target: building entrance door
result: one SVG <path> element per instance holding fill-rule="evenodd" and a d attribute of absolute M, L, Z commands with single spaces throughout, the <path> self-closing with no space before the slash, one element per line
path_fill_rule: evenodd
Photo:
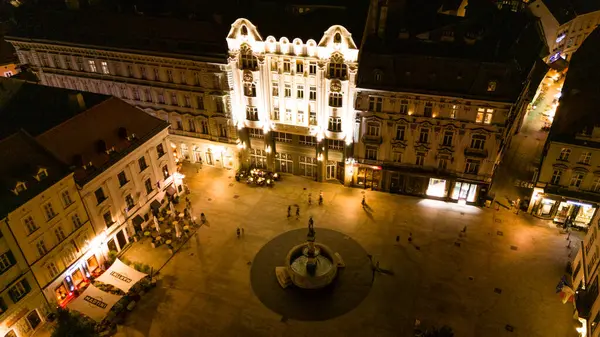
<path fill-rule="evenodd" d="M 116 236 L 118 242 L 121 250 L 122 249 L 123 249 L 127 243 L 127 241 L 124 234 L 124 230 L 123 230 L 119 232 L 118 232 Z"/>
<path fill-rule="evenodd" d="M 214 165 L 212 150 L 211 152 L 210 149 L 206 152 L 206 163 L 209 165 Z"/>
<path fill-rule="evenodd" d="M 332 161 L 330 161 L 327 163 L 326 170 L 326 179 L 330 180 L 332 179 L 336 179 L 336 163 Z"/>

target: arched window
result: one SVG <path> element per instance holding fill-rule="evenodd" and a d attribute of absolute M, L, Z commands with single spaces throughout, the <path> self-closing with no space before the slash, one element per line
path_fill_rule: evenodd
<path fill-rule="evenodd" d="M 328 67 L 329 77 L 332 78 L 345 79 L 347 75 L 347 66 L 344 62 L 343 57 L 339 54 L 335 54 L 331 57 L 330 62 Z"/>
<path fill-rule="evenodd" d="M 256 57 L 252 54 L 252 50 L 246 45 L 245 45 L 241 47 L 240 52 L 240 68 L 243 69 L 255 70 L 257 67 L 257 61 Z"/>
<path fill-rule="evenodd" d="M 240 32 L 240 33 L 242 36 L 246 36 L 248 35 L 248 31 L 246 26 L 244 25 L 242 25 Z"/>
<path fill-rule="evenodd" d="M 339 32 L 335 34 L 334 37 L 334 43 L 341 43 L 342 39 L 340 34 Z"/>
<path fill-rule="evenodd" d="M 245 82 L 244 85 L 244 95 L 250 97 L 256 97 L 256 85 L 253 83 L 249 82 Z"/>
<path fill-rule="evenodd" d="M 342 94 L 341 94 L 337 92 L 331 92 L 329 98 L 329 106 L 334 107 L 342 107 Z"/>

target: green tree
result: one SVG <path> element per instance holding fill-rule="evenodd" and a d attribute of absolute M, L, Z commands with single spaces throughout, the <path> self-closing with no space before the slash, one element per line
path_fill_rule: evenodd
<path fill-rule="evenodd" d="M 99 337 L 99 334 L 95 330 L 94 323 L 90 320 L 87 319 L 78 313 L 59 308 L 56 318 L 57 318 L 57 323 L 50 337 Z"/>

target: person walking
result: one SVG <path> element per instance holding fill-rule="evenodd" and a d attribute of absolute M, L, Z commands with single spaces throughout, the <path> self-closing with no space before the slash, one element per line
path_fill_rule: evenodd
<path fill-rule="evenodd" d="M 287 218 L 289 219 L 291 216 L 291 205 L 289 205 L 287 211 Z"/>
<path fill-rule="evenodd" d="M 411 244 L 413 239 L 412 238 L 412 233 L 409 233 L 408 241 L 410 245 L 410 242 Z"/>
<path fill-rule="evenodd" d="M 310 206 L 312 202 L 311 199 L 311 193 L 309 193 L 308 196 L 308 203 Z"/>
<path fill-rule="evenodd" d="M 296 215 L 297 219 L 299 219 L 300 213 L 299 206 L 297 206 L 296 209 Z"/>
<path fill-rule="evenodd" d="M 238 240 L 240 237 L 240 231 L 241 233 L 239 226 L 236 231 L 237 236 Z"/>
<path fill-rule="evenodd" d="M 363 195 L 362 201 L 361 203 L 363 208 L 365 208 L 366 204 L 365 196 Z"/>

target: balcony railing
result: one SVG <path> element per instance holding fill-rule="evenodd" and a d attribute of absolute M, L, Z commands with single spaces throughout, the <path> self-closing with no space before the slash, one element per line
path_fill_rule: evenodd
<path fill-rule="evenodd" d="M 362 138 L 362 142 L 366 144 L 376 144 L 378 145 L 382 143 L 382 136 L 375 135 L 371 135 L 365 134 Z"/>
<path fill-rule="evenodd" d="M 487 158 L 488 156 L 488 151 L 485 149 L 480 149 L 468 147 L 467 146 L 464 150 L 465 157 L 466 156 L 482 158 Z"/>

